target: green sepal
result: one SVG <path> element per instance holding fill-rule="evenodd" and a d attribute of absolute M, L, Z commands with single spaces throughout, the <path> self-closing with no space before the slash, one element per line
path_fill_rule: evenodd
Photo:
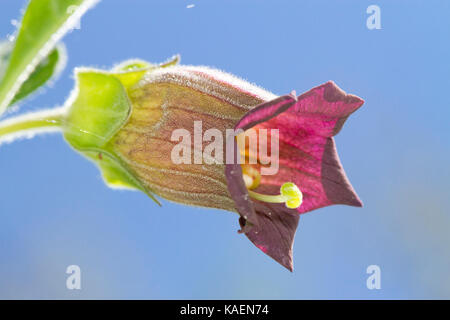
<path fill-rule="evenodd" d="M 139 190 L 145 193 L 160 206 L 162 204 L 154 197 L 154 195 L 143 187 L 137 179 L 129 172 L 125 168 L 120 162 L 119 158 L 104 150 L 84 150 L 82 153 L 97 165 L 101 171 L 102 177 L 106 185 L 114 189 L 130 189 Z"/>
<path fill-rule="evenodd" d="M 139 184 L 117 161 L 114 157 L 107 153 L 103 150 L 84 150 L 83 153 L 86 156 L 100 167 L 103 179 L 107 185 L 113 188 L 119 188 L 138 189 L 143 190 Z"/>
<path fill-rule="evenodd" d="M 165 62 L 160 64 L 152 64 L 143 60 L 137 59 L 133 59 L 127 60 L 115 66 L 111 71 L 122 83 L 127 90 L 139 82 L 145 74 L 153 70 L 160 68 L 164 68 L 176 65 L 180 62 L 180 55 L 176 55 L 171 58 Z"/>
<path fill-rule="evenodd" d="M 101 149 L 123 125 L 126 121 L 131 111 L 131 106 L 125 89 L 120 80 L 111 74 L 95 70 L 78 70 L 76 73 L 77 84 L 75 92 L 69 107 L 65 122 L 64 134 L 67 141 L 76 149 L 80 150 L 92 148 L 96 148 Z"/>
<path fill-rule="evenodd" d="M 76 74 L 76 88 L 66 104 L 67 112 L 62 122 L 64 138 L 76 150 L 98 165 L 107 186 L 114 188 L 124 188 L 140 190 L 144 192 L 160 206 L 158 201 L 149 190 L 142 185 L 114 153 L 109 143 L 113 137 L 127 121 L 132 108 L 127 93 L 125 85 L 139 80 L 135 71 L 123 72 L 119 74 L 90 69 L 77 69 Z"/>

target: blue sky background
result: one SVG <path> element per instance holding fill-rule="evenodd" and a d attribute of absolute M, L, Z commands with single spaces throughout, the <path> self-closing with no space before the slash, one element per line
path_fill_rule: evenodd
<path fill-rule="evenodd" d="M 82 18 L 81 27 L 64 38 L 69 54 L 68 66 L 56 83 L 42 94 L 24 104 L 21 112 L 62 105 L 73 86 L 73 67 L 80 66 L 107 68 L 127 58 L 139 58 L 158 63 L 179 52 L 184 64 L 213 66 L 235 74 L 278 94 L 285 94 L 294 89 L 299 93 L 333 79 L 340 87 L 365 99 L 365 105 L 350 118 L 336 140 L 340 156 L 350 180 L 365 204 L 364 208 L 333 206 L 302 215 L 294 247 L 295 269 L 292 274 L 260 252 L 243 236 L 236 233 L 238 227 L 236 214 L 216 210 L 193 208 L 165 202 L 160 209 L 146 195 L 136 192 L 110 190 L 103 183 L 97 168 L 70 149 L 58 134 L 2 146 L 0 150 L 0 298 L 85 298 L 232 299 L 366 298 L 370 299 L 450 298 L 450 202 L 449 198 L 450 36 L 450 1 L 387 1 L 173 0 L 106 0 Z M 0 36 L 5 37 L 15 30 L 10 21 L 19 18 L 26 1 L 0 0 Z M 67 265 L 80 265 L 82 273 L 82 289 L 69 291 L 65 286 Z M 366 267 L 373 264 L 381 267 L 381 290 L 367 290 L 366 285 Z M 366 8 L 372 4 L 380 5 L 382 30 L 368 30 Z"/>

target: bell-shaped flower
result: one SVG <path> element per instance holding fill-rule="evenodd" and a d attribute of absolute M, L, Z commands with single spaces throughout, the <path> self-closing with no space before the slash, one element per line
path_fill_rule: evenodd
<path fill-rule="evenodd" d="M 362 100 L 341 90 L 332 82 L 328 82 L 297 97 L 293 94 L 279 97 L 254 85 L 223 72 L 205 67 L 178 66 L 176 60 L 160 65 L 154 65 L 138 60 L 128 61 L 109 71 L 82 69 L 76 71 L 76 88 L 63 108 L 24 116 L 0 123 L 0 142 L 46 130 L 61 130 L 67 142 L 76 150 L 97 164 L 107 185 L 141 190 L 157 201 L 156 196 L 183 204 L 221 209 L 238 213 L 241 230 L 257 247 L 287 268 L 292 270 L 292 248 L 300 214 L 332 204 L 362 205 L 348 181 L 338 158 L 333 137 L 338 132 L 349 115 L 362 105 Z"/>

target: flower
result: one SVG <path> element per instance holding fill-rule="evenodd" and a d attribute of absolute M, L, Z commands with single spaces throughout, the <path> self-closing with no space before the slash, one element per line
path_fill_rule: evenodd
<path fill-rule="evenodd" d="M 214 128 L 223 133 L 228 129 L 233 129 L 242 117 L 255 106 L 266 100 L 272 100 L 275 96 L 265 91 L 224 73 L 204 67 L 176 66 L 172 68 L 159 69 L 147 74 L 128 92 L 132 107 L 132 111 L 127 122 L 111 140 L 112 148 L 133 174 L 147 189 L 161 197 L 173 201 L 191 205 L 216 208 L 232 211 L 236 211 L 235 202 L 229 194 L 223 161 L 210 161 L 210 163 L 195 161 L 198 155 L 203 156 L 203 151 L 209 144 L 206 140 L 197 145 L 188 141 L 186 145 L 187 149 L 192 155 L 186 163 L 174 163 L 172 155 L 174 148 L 179 142 L 172 139 L 173 131 L 180 129 L 186 130 L 193 137 L 196 131 L 195 122 L 202 122 L 202 133 Z"/>
<path fill-rule="evenodd" d="M 138 60 L 126 61 L 110 71 L 87 69 L 76 69 L 77 86 L 62 109 L 28 116 L 0 124 L 0 142 L 19 131 L 26 136 L 29 130 L 57 127 L 61 129 L 67 142 L 77 151 L 97 164 L 108 186 L 141 190 L 159 203 L 155 195 L 172 201 L 190 205 L 222 209 L 239 213 L 241 230 L 257 247 L 281 264 L 292 271 L 292 248 L 300 214 L 332 204 L 362 205 L 346 177 L 336 152 L 333 136 L 338 133 L 348 116 L 364 103 L 360 98 L 345 93 L 332 82 L 328 82 L 296 97 L 294 93 L 280 97 L 226 73 L 205 67 L 177 66 L 177 58 L 162 65 L 154 65 Z"/>
<path fill-rule="evenodd" d="M 345 204 L 361 207 L 361 202 L 348 181 L 339 161 L 332 136 L 338 133 L 347 117 L 364 103 L 356 96 L 346 94 L 331 81 L 298 97 L 289 95 L 276 98 L 271 94 L 219 71 L 207 68 L 178 66 L 149 73 L 130 93 L 133 109 L 130 119 L 113 140 L 114 150 L 149 190 L 166 199 L 187 204 L 237 211 L 240 215 L 241 230 L 257 247 L 287 268 L 292 270 L 292 247 L 300 213 L 333 204 Z M 247 130 L 251 128 L 264 129 L 278 129 L 280 137 L 280 168 L 278 174 L 261 176 L 259 186 L 252 191 L 264 194 L 277 194 L 284 183 L 291 181 L 299 186 L 304 197 L 302 205 L 297 209 L 289 209 L 283 204 L 262 202 L 249 195 L 243 179 L 242 166 L 237 160 L 232 164 L 196 164 L 174 164 L 170 156 L 174 146 L 170 136 L 175 128 L 184 128 L 193 135 L 195 120 L 202 120 L 203 130 L 217 128 L 223 132 L 229 128 Z M 204 142 L 199 150 L 192 150 L 200 152 L 208 145 Z M 262 165 L 252 165 L 259 171 Z M 233 134 L 228 139 L 235 139 Z"/>
<path fill-rule="evenodd" d="M 275 176 L 262 176 L 258 187 L 253 190 L 265 194 L 276 194 L 283 182 L 292 181 L 300 188 L 303 196 L 303 203 L 296 209 L 290 209 L 282 204 L 263 202 L 247 197 L 247 189 L 243 180 L 241 166 L 227 163 L 226 172 L 230 193 L 237 204 L 242 232 L 259 248 L 288 269 L 293 270 L 292 249 L 300 214 L 332 204 L 343 204 L 362 207 L 362 203 L 349 183 L 338 157 L 333 137 L 339 132 L 348 116 L 363 104 L 363 100 L 353 95 L 346 94 L 330 81 L 297 97 L 291 95 L 278 98 L 260 105 L 250 111 L 237 123 L 236 127 L 246 130 L 250 128 L 279 128 L 280 144 L 280 170 Z"/>

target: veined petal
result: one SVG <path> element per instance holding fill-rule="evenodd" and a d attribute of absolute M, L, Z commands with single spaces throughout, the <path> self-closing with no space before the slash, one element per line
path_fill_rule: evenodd
<path fill-rule="evenodd" d="M 259 129 L 279 129 L 279 172 L 274 175 L 262 176 L 259 187 L 254 190 L 262 194 L 278 194 L 281 185 L 288 181 L 295 183 L 303 193 L 303 204 L 297 209 L 287 209 L 284 204 L 267 204 L 249 198 L 242 181 L 239 165 L 227 165 L 226 172 L 230 193 L 237 204 L 238 210 L 242 217 L 240 221 L 242 231 L 257 247 L 287 268 L 292 270 L 292 251 L 293 241 L 299 218 L 298 213 L 304 213 L 322 207 L 334 204 L 344 204 L 361 207 L 361 202 L 350 184 L 340 163 L 332 136 L 338 133 L 348 116 L 363 104 L 363 100 L 353 95 L 346 94 L 332 82 L 328 82 L 301 95 L 296 99 L 292 96 L 284 96 L 258 106 L 246 114 L 235 127 L 246 130 L 250 128 Z M 260 168 L 259 163 L 255 167 Z"/>
<path fill-rule="evenodd" d="M 235 158 L 232 164 L 226 164 L 225 173 L 228 183 L 228 189 L 236 204 L 236 208 L 243 219 L 241 226 L 243 227 L 242 231 L 246 232 L 249 226 L 247 221 L 252 225 L 258 225 L 259 218 L 258 218 L 253 205 L 253 201 L 249 197 L 245 184 L 242 178 L 242 169 L 237 157 L 239 157 L 239 152 L 237 144 L 234 143 L 235 136 L 227 136 L 228 145 L 235 145 L 235 149 L 234 154 Z M 239 129 L 246 130 L 256 125 L 261 121 L 265 121 L 278 114 L 286 110 L 296 102 L 296 98 L 290 95 L 286 95 L 262 104 L 251 110 L 236 124 L 235 129 Z"/>
<path fill-rule="evenodd" d="M 258 216 L 258 225 L 247 229 L 245 233 L 255 246 L 285 267 L 289 270 L 293 272 L 293 247 L 294 239 L 300 217 L 294 209 L 289 209 L 283 204 L 272 204 L 255 202 L 254 206 Z M 239 221 L 243 231 L 246 227 L 246 221 L 241 217 Z"/>
<path fill-rule="evenodd" d="M 208 164 L 195 162 L 196 154 L 202 156 L 202 152 L 210 142 L 206 141 L 195 142 L 196 130 L 195 123 L 201 123 L 200 134 L 201 136 L 209 130 L 217 130 L 223 138 L 227 129 L 232 129 L 247 111 L 267 99 L 273 99 L 274 95 L 266 91 L 225 73 L 204 67 L 175 66 L 153 70 L 147 73 L 139 83 L 128 90 L 129 96 L 132 103 L 132 111 L 130 117 L 119 133 L 111 140 L 111 147 L 114 152 L 143 185 L 157 195 L 172 201 L 197 206 L 217 208 L 236 212 L 235 204 L 228 191 L 223 162 Z M 181 143 L 177 140 L 172 138 L 175 131 L 180 129 L 189 135 L 189 143 L 185 146 L 189 154 L 189 163 L 173 163 L 172 154 L 175 146 Z"/>
<path fill-rule="evenodd" d="M 296 103 L 282 113 L 266 121 L 260 123 L 256 127 L 278 129 L 280 141 L 280 161 L 278 174 L 274 176 L 264 176 L 260 184 L 277 187 L 287 181 L 291 181 L 298 185 L 304 194 L 303 205 L 298 208 L 299 214 L 332 204 L 344 204 L 354 206 L 362 206 L 362 203 L 349 183 L 339 159 L 332 136 L 339 132 L 348 116 L 360 107 L 365 101 L 353 95 L 347 94 L 330 81 L 299 96 Z M 264 190 L 265 193 L 271 190 Z"/>

